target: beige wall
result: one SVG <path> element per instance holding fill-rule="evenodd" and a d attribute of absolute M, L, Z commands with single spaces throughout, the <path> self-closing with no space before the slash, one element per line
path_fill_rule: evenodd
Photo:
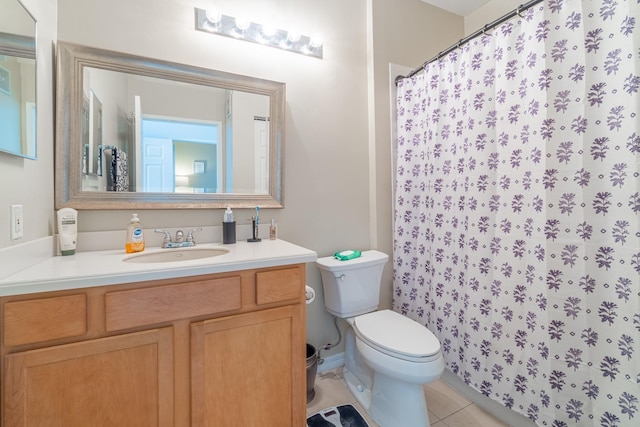
<path fill-rule="evenodd" d="M 279 237 L 309 248 L 324 257 L 342 249 L 375 247 L 391 254 L 391 146 L 389 130 L 389 62 L 414 67 L 463 36 L 463 22 L 461 18 L 415 0 L 329 0 L 319 3 L 311 0 L 217 1 L 215 5 L 227 15 L 246 15 L 257 21 L 269 21 L 281 28 L 298 28 L 309 34 L 321 33 L 324 40 L 324 60 L 317 59 L 200 32 L 194 31 L 194 7 L 208 7 L 210 2 L 163 1 L 161 6 L 154 0 L 126 0 L 98 1 L 58 0 L 57 7 L 49 0 L 31 0 L 34 14 L 39 18 L 38 93 L 38 160 L 33 161 L 0 155 L 0 192 L 4 206 L 0 206 L 0 249 L 55 234 L 53 200 L 53 96 L 52 43 L 57 39 L 118 51 L 279 81 L 286 82 L 286 137 L 284 155 L 284 210 L 262 210 L 263 222 L 275 217 L 279 225 Z M 146 228 L 218 225 L 222 221 L 223 210 L 162 211 L 153 210 L 138 212 Z M 308 306 L 308 341 L 317 346 L 336 340 L 331 317 L 324 311 L 320 277 L 316 267 L 309 265 L 307 282 L 319 292 L 315 303 Z M 121 230 L 128 224 L 131 211 L 80 211 L 79 231 Z M 25 237 L 15 242 L 9 241 L 8 204 L 23 203 L 25 210 Z M 391 299 L 391 265 L 385 271 L 383 306 L 389 306 Z M 237 210 L 237 221 L 248 221 L 254 211 Z"/>
<path fill-rule="evenodd" d="M 347 247 L 369 247 L 367 154 L 366 19 L 364 1 L 331 0 L 321 3 L 309 0 L 232 1 L 220 0 L 215 4 L 223 13 L 234 16 L 245 15 L 258 22 L 270 21 L 279 28 L 297 28 L 309 33 L 322 33 L 325 41 L 323 60 L 200 32 L 194 30 L 194 7 L 206 8 L 211 3 L 203 0 L 193 2 L 165 1 L 160 8 L 156 0 L 137 0 L 91 1 L 59 0 L 58 39 L 102 48 L 278 81 L 286 82 L 286 136 L 284 152 L 284 210 L 261 211 L 264 223 L 274 217 L 279 225 L 279 237 L 315 250 L 322 256 Z M 220 224 L 224 210 L 143 211 L 139 213 L 145 227 L 203 226 Z M 79 230 L 113 230 L 125 227 L 131 211 L 81 211 L 79 217 Z M 331 332 L 333 324 L 319 302 L 308 307 L 309 341 L 319 344 L 323 330 Z M 311 267 L 307 282 L 316 289 L 321 289 L 319 274 Z M 238 222 L 247 222 L 254 211 L 238 210 L 234 213 Z M 154 236 L 149 236 L 151 246 Z"/>
<path fill-rule="evenodd" d="M 515 9 L 520 5 L 527 2 L 519 0 L 492 0 L 464 18 L 464 23 L 465 35 L 469 35 L 495 20 Z"/>

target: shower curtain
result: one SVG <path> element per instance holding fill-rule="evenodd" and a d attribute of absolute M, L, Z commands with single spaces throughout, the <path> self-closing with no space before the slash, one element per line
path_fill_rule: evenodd
<path fill-rule="evenodd" d="M 640 0 L 546 0 L 428 65 L 421 73 L 398 82 L 394 233 L 394 309 L 429 327 L 440 339 L 447 367 L 477 391 L 530 418 L 539 426 L 640 426 Z"/>

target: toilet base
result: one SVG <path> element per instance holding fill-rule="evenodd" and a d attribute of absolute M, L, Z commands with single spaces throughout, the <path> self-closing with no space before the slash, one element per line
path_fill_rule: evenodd
<path fill-rule="evenodd" d="M 404 426 L 421 427 L 429 427 L 430 423 L 426 403 L 423 386 L 420 384 L 412 384 L 398 381 L 398 380 L 377 372 L 374 375 L 374 386 L 371 396 L 371 404 L 368 412 L 372 417 L 372 419 L 382 427 Z"/>
<path fill-rule="evenodd" d="M 362 408 L 368 413 L 371 405 L 371 390 L 363 385 L 358 379 L 355 375 L 346 368 L 344 368 L 343 371 L 344 380 L 347 386 Z"/>
<path fill-rule="evenodd" d="M 362 407 L 380 427 L 395 427 L 400 426 L 423 427 L 429 427 L 430 423 L 423 389 L 422 385 L 403 383 L 379 373 L 374 373 L 374 386 L 373 390 L 367 388 L 349 371 L 345 368 L 343 372 L 345 382 L 356 400 Z"/>

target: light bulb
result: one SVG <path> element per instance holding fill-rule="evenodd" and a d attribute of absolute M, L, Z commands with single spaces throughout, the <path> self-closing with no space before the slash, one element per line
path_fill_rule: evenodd
<path fill-rule="evenodd" d="M 235 19 L 235 24 L 237 28 L 241 31 L 245 31 L 250 27 L 251 23 L 248 19 L 240 17 L 236 18 Z"/>
<path fill-rule="evenodd" d="M 322 37 L 321 36 L 316 34 L 317 35 L 313 35 L 310 39 L 309 45 L 310 47 L 315 49 L 321 47 L 323 43 Z"/>
<path fill-rule="evenodd" d="M 273 36 L 276 32 L 277 30 L 274 26 L 267 24 L 263 24 L 262 26 L 262 30 L 261 32 L 264 37 L 269 38 Z"/>
<path fill-rule="evenodd" d="M 206 17 L 209 22 L 210 23 L 216 25 L 220 23 L 222 19 L 222 15 L 219 11 L 207 10 L 206 13 Z"/>
<path fill-rule="evenodd" d="M 289 31 L 287 36 L 287 40 L 292 43 L 295 43 L 299 41 L 301 37 L 301 34 L 295 31 Z"/>

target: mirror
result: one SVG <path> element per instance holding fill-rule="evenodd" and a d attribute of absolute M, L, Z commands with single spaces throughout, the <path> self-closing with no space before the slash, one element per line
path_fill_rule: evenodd
<path fill-rule="evenodd" d="M 0 0 L 0 68 L 0 151 L 19 156 L 32 159 L 36 159 L 36 22 L 33 17 L 18 0 Z"/>
<path fill-rule="evenodd" d="M 78 209 L 149 209 L 253 207 L 282 208 L 282 150 L 284 135 L 285 84 L 281 83 L 62 42 L 57 43 L 56 143 L 56 208 L 71 207 Z"/>

